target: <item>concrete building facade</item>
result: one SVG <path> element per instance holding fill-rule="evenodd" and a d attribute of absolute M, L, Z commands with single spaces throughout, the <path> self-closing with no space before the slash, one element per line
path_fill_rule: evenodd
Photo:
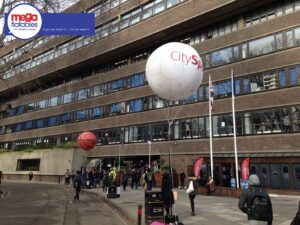
<path fill-rule="evenodd" d="M 87 130 L 94 132 L 98 140 L 97 146 L 86 155 L 90 159 L 100 159 L 103 167 L 119 164 L 119 157 L 122 167 L 148 163 L 148 154 L 151 149 L 151 162 L 155 160 L 162 165 L 168 165 L 170 150 L 172 166 L 178 171 L 182 169 L 190 174 L 195 160 L 200 157 L 205 158 L 201 177 L 206 177 L 210 167 L 209 152 L 208 98 L 208 75 L 211 75 L 215 91 L 214 95 L 213 128 L 214 177 L 219 186 L 230 186 L 230 179 L 235 176 L 230 73 L 234 70 L 236 95 L 235 99 L 238 155 L 239 163 L 246 157 L 250 157 L 250 173 L 257 173 L 261 178 L 263 187 L 282 189 L 300 189 L 300 97 L 300 49 L 300 1 L 263 1 L 253 0 L 245 1 L 223 0 L 208 1 L 188 0 L 147 0 L 127 1 L 99 0 L 97 1 L 82 1 L 67 10 L 71 12 L 95 12 L 96 35 L 80 37 L 41 37 L 33 41 L 15 41 L 0 49 L 1 65 L 5 66 L 9 60 L 22 56 L 15 65 L 8 68 L 0 82 L 1 115 L 0 124 L 0 145 L 4 150 L 15 151 L 31 148 L 42 148 L 60 146 L 70 142 L 74 142 L 80 133 Z M 204 66 L 204 79 L 198 90 L 191 96 L 181 101 L 168 103 L 154 95 L 147 83 L 145 75 L 145 65 L 150 54 L 162 44 L 174 41 L 183 42 L 195 48 L 201 56 Z M 171 128 L 171 141 L 168 141 L 168 126 L 164 114 L 168 109 L 179 112 Z"/>

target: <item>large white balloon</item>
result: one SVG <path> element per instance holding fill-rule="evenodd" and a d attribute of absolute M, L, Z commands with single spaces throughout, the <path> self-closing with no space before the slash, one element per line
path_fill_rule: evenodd
<path fill-rule="evenodd" d="M 203 78 L 203 65 L 200 57 L 196 50 L 190 46 L 182 43 L 175 42 L 171 42 L 163 45 L 155 50 L 151 55 L 148 60 L 146 66 L 146 76 L 149 84 L 154 93 L 161 97 L 165 99 L 172 100 L 180 100 L 192 95 L 193 91 L 199 88 Z"/>

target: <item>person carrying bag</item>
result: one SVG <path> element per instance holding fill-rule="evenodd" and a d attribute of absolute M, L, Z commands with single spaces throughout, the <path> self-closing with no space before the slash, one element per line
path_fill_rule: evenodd
<path fill-rule="evenodd" d="M 188 188 L 186 192 L 189 196 L 191 207 L 191 212 L 192 210 L 191 215 L 194 216 L 195 216 L 195 211 L 194 200 L 198 192 L 198 185 L 197 178 L 195 177 L 190 177 L 189 180 L 189 184 Z"/>

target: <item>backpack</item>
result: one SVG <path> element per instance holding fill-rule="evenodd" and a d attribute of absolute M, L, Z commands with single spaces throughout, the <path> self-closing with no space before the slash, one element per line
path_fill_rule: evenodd
<path fill-rule="evenodd" d="M 268 193 L 261 189 L 259 190 L 253 190 L 250 200 L 249 213 L 251 217 L 255 220 L 262 221 L 272 221 L 273 217 L 273 213 L 272 208 L 271 201 L 269 196 Z"/>

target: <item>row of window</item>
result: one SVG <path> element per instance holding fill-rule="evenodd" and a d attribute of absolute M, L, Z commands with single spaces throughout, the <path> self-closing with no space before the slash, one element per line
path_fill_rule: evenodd
<path fill-rule="evenodd" d="M 7 110 L 0 113 L 0 118 L 4 118 L 8 116 L 14 116 L 37 110 L 78 101 L 93 97 L 99 96 L 131 88 L 142 86 L 146 84 L 145 73 L 134 74 L 134 75 L 91 87 L 82 89 L 72 92 L 31 103 Z M 300 85 L 300 65 L 296 65 L 276 70 L 266 71 L 261 73 L 248 75 L 235 78 L 235 94 L 237 95 L 246 94 L 269 90 Z M 164 101 L 154 97 L 145 97 L 142 98 L 130 100 L 129 103 L 121 102 L 105 106 L 99 106 L 103 112 L 100 116 L 118 115 L 127 113 L 145 111 L 151 109 L 166 107 Z M 231 81 L 229 79 L 222 81 L 214 82 L 214 98 L 216 99 L 231 96 Z M 199 86 L 201 87 L 185 100 L 175 103 L 178 104 L 184 104 L 208 100 L 208 86 L 207 84 Z"/>
<path fill-rule="evenodd" d="M 282 1 L 277 1 L 264 6 L 260 6 L 260 7 L 250 11 L 244 16 L 244 26 L 248 27 L 284 15 L 300 10 L 300 0 L 291 1 L 281 0 Z M 194 45 L 211 38 L 215 38 L 223 35 L 229 33 L 236 31 L 238 28 L 238 18 L 236 17 L 227 21 L 216 24 L 211 25 L 206 28 L 202 29 L 201 28 L 201 32 L 193 32 L 186 35 L 180 39 L 180 41 L 190 45 Z"/>
<path fill-rule="evenodd" d="M 289 0 L 287 1 L 278 1 L 258 8 L 247 13 L 244 18 L 245 26 L 250 26 L 287 14 L 300 10 L 300 0 Z M 224 23 L 212 25 L 200 32 L 195 33 L 191 35 L 187 35 L 180 40 L 191 45 L 196 44 L 206 39 L 213 38 L 232 32 L 237 30 L 237 18 Z M 26 51 L 30 49 L 35 48 L 47 42 L 56 36 L 48 36 L 46 37 L 40 38 L 23 46 L 19 48 L 15 51 L 4 56 L 2 61 L 0 58 L 0 65 L 1 65 L 10 60 L 17 58 L 21 55 Z M 88 10 L 88 13 L 95 13 L 96 17 L 115 8 L 129 0 L 107 0 L 102 2 L 98 5 Z M 171 7 L 173 5 L 178 4 L 179 0 L 169 0 L 167 3 L 167 7 Z M 135 15 L 138 13 L 134 11 L 131 15 Z M 147 13 L 145 13 L 145 17 L 147 17 Z M 147 6 L 146 9 L 151 6 Z"/>
<path fill-rule="evenodd" d="M 49 99 L 45 99 L 35 102 L 24 105 L 14 108 L 9 109 L 6 111 L 0 113 L 0 119 L 9 116 L 13 116 L 23 114 L 27 112 L 30 112 L 47 108 L 63 104 L 66 104 L 82 100 L 89 98 L 111 93 L 122 90 L 138 87 L 146 84 L 145 75 L 144 73 L 139 73 L 128 77 L 123 78 L 109 82 L 97 85 L 92 87 L 81 89 L 76 91 L 63 94 L 58 96 L 50 97 Z"/>
<path fill-rule="evenodd" d="M 241 112 L 236 113 L 236 121 L 237 135 L 244 135 L 265 134 L 291 132 L 300 132 L 300 106 L 293 106 L 255 111 Z M 153 141 L 168 140 L 168 122 L 162 122 L 160 123 L 134 125 L 125 127 L 106 129 L 95 131 L 99 144 L 113 144 L 122 142 L 125 143 Z M 171 135 L 172 139 L 202 138 L 209 137 L 209 129 L 208 116 L 200 117 L 178 120 L 175 121 L 171 131 Z M 233 129 L 232 114 L 224 114 L 222 115 L 214 115 L 212 118 L 212 122 L 213 136 L 229 136 L 233 135 Z"/>
<path fill-rule="evenodd" d="M 46 43 L 57 36 L 53 35 L 50 35 L 52 36 L 40 37 L 38 38 L 33 41 L 26 44 L 16 49 L 15 51 L 11 52 L 0 58 L 0 65 L 2 65 L 9 62 L 10 61 L 18 58 L 23 54 Z"/>
<path fill-rule="evenodd" d="M 300 0 L 280 0 L 282 1 L 277 1 L 270 4 L 266 6 L 258 8 L 259 9 L 249 12 L 245 17 L 245 24 L 247 27 L 250 26 L 255 25 L 262 22 L 273 19 L 273 18 L 283 16 L 281 15 L 289 14 L 296 11 L 300 10 Z"/>
<path fill-rule="evenodd" d="M 9 78 L 17 74 L 46 62 L 80 48 L 93 42 L 95 42 L 128 27 L 148 18 L 171 8 L 182 2 L 186 1 L 188 0 L 153 0 L 145 5 L 138 8 L 131 12 L 121 15 L 120 18 L 117 18 L 107 23 L 102 25 L 95 30 L 96 34 L 92 36 L 82 36 L 74 39 L 62 45 L 55 49 L 48 50 L 48 51 L 38 56 L 32 57 L 34 58 L 18 65 L 13 69 L 7 70 L 3 78 L 5 79 Z M 145 13 L 147 15 L 145 18 Z"/>
<path fill-rule="evenodd" d="M 249 58 L 255 57 L 293 47 L 300 46 L 300 28 L 298 27 L 293 29 L 270 35 L 244 43 L 237 45 L 228 47 L 215 51 L 206 54 L 202 57 L 203 59 L 205 68 L 215 67 L 235 62 L 243 60 Z"/>
<path fill-rule="evenodd" d="M 84 37 L 77 38 L 59 47 L 55 51 L 53 49 L 24 63 L 21 64 L 10 70 L 5 74 L 4 78 L 8 78 L 18 73 L 22 72 L 40 64 L 46 62 L 66 53 L 72 51 L 92 42 L 99 40 L 118 31 L 134 24 L 166 9 L 174 6 L 184 0 L 168 0 L 165 2 L 162 0 L 156 0 L 129 13 L 124 14 L 120 21 L 118 19 L 110 22 L 102 26 L 96 30 L 97 34 L 96 36 Z M 294 1 L 283 1 L 276 4 L 273 3 L 250 12 L 245 17 L 245 22 L 246 26 L 253 25 L 266 20 L 272 19 L 276 16 L 280 16 L 286 14 L 299 10 L 300 0 Z M 216 24 L 207 29 L 203 29 L 204 32 L 198 33 L 198 32 L 184 38 L 180 41 L 193 45 L 205 40 L 205 39 L 217 37 L 237 30 L 237 18 L 234 19 L 222 24 Z M 247 46 L 243 46 L 241 47 L 235 46 L 234 49 L 225 49 L 212 53 L 211 60 L 208 54 L 206 57 L 207 67 L 222 65 L 246 57 Z M 251 57 L 267 53 L 275 50 L 275 45 L 271 43 L 264 43 L 265 47 L 262 51 L 259 45 L 263 42 L 275 41 L 270 39 L 260 40 L 256 43 L 249 43 L 249 57 Z M 89 11 L 101 12 L 105 12 L 125 2 L 125 0 L 107 0 Z M 32 44 L 28 42 L 28 44 L 20 48 L 20 50 L 5 56 L 6 62 L 10 57 L 14 58 L 23 53 Z M 282 36 L 276 36 L 277 50 L 282 48 Z M 48 41 L 53 37 L 46 39 L 40 39 L 33 45 L 38 46 Z M 293 46 L 292 34 L 287 34 L 289 40 L 287 46 Z M 0 64 L 5 62 L 0 60 Z"/>
<path fill-rule="evenodd" d="M 96 17 L 105 13 L 111 10 L 128 1 L 129 0 L 107 0 L 103 1 L 100 1 L 102 2 L 98 5 L 94 6 L 86 12 L 90 13 L 94 13 Z"/>
<path fill-rule="evenodd" d="M 258 39 L 242 44 L 235 46 L 230 47 L 220 50 L 204 55 L 204 64 L 206 68 L 218 66 L 237 61 L 247 58 L 257 56 L 264 54 L 291 47 L 295 46 L 300 45 L 300 28 L 296 28 L 291 30 L 290 30 Z M 39 60 L 43 61 L 43 57 Z"/>
<path fill-rule="evenodd" d="M 97 75 L 98 74 L 112 70 L 120 67 L 127 66 L 128 64 L 128 59 L 124 59 L 108 64 L 102 66 L 97 69 L 96 70 Z M 131 62 L 134 63 L 142 60 L 146 60 L 150 54 L 151 52 L 152 51 L 147 51 L 149 52 L 146 52 L 139 54 L 136 55 L 131 58 Z M 185 42 L 186 40 L 190 40 L 190 44 L 198 43 L 197 41 L 197 37 L 192 37 L 194 38 L 186 38 L 181 41 Z M 45 62 L 46 60 L 41 57 L 40 57 L 32 64 L 35 65 L 44 61 Z M 223 26 L 217 26 L 218 28 L 218 35 L 221 35 L 222 33 Z M 216 62 L 217 60 L 218 62 L 218 57 L 216 57 L 216 55 L 218 56 L 219 53 L 218 52 L 214 54 L 214 60 L 216 58 L 217 58 Z M 234 20 L 232 24 L 232 27 L 234 31 L 235 24 Z M 210 57 L 208 56 L 207 60 L 208 62 L 210 61 Z M 50 53 L 49 57 L 50 59 L 53 57 Z M 40 42 L 40 39 L 38 39 L 39 41 L 37 42 Z M 225 53 L 225 58 L 227 57 Z M 27 64 L 27 68 L 29 68 L 29 67 Z M 217 32 L 212 32 L 215 33 Z M 223 53 L 225 52 L 220 52 Z"/>
<path fill-rule="evenodd" d="M 242 112 L 236 112 L 236 128 L 238 136 L 247 135 L 273 134 L 291 132 L 300 132 L 300 105 L 296 105 L 292 106 L 286 106 L 278 108 L 273 108 Z M 129 126 L 103 129 L 93 131 L 98 139 L 98 144 L 111 144 L 122 143 L 145 142 L 149 140 L 155 141 L 168 140 L 168 124 L 165 120 L 165 122 L 154 123 L 134 125 Z M 208 116 L 201 116 L 203 117 L 187 118 L 188 119 L 175 120 L 170 132 L 172 140 L 173 139 L 205 138 L 209 137 L 209 120 Z M 233 136 L 233 124 L 232 113 L 216 115 L 212 115 L 212 129 L 214 137 L 225 136 Z M 38 138 L 16 141 L 13 146 L 31 145 L 34 144 L 47 144 L 52 143 L 55 145 L 63 141 L 61 137 L 56 136 L 53 142 L 53 137 L 45 138 Z M 68 135 L 63 137 L 65 141 L 73 140 Z M 75 140 L 78 134 L 70 136 Z M 8 146 L 9 144 L 1 143 L 0 146 Z M 39 120 L 35 122 L 38 124 Z"/>

